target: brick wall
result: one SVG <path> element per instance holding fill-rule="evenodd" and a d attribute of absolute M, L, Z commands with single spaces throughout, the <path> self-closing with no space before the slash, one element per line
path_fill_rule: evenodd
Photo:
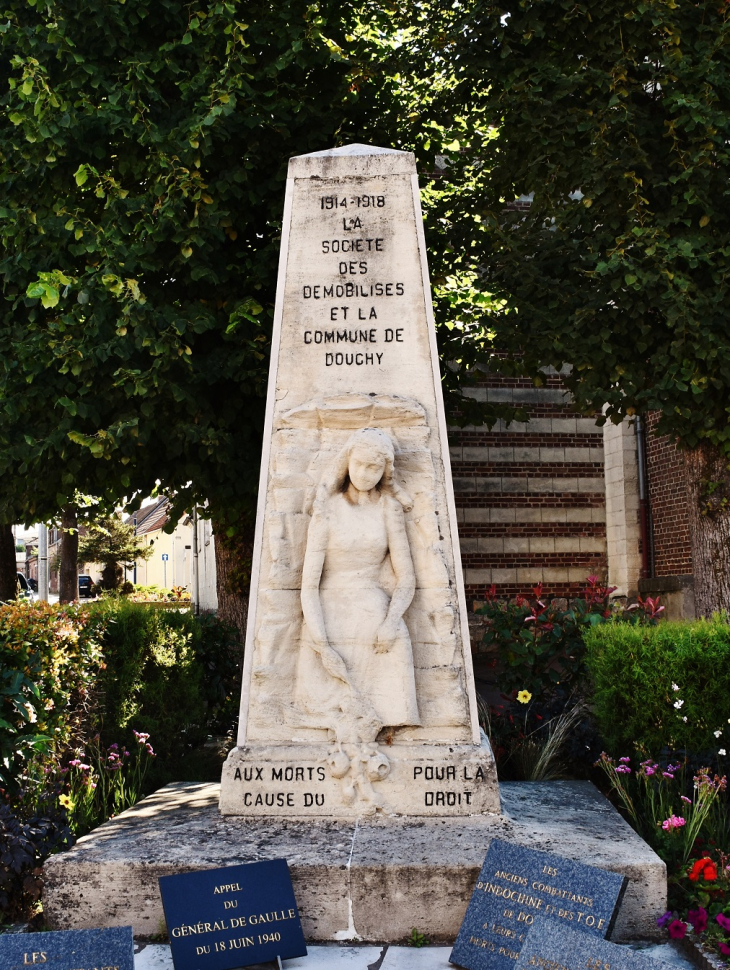
<path fill-rule="evenodd" d="M 689 574 L 693 572 L 691 554 L 686 489 L 681 455 L 668 437 L 656 437 L 653 433 L 659 414 L 654 413 L 647 416 L 647 457 L 649 494 L 653 528 L 654 550 L 654 577 Z"/>
<path fill-rule="evenodd" d="M 527 406 L 531 418 L 528 423 L 498 424 L 491 430 L 475 427 L 450 430 L 450 448 L 467 602 L 483 599 L 485 589 L 495 583 L 499 595 L 516 595 L 543 581 L 547 592 L 558 596 L 576 596 L 588 574 L 606 572 L 605 496 L 602 430 L 591 420 L 572 413 L 559 376 L 548 376 L 545 387 L 535 388 L 529 380 L 489 378 L 468 393 L 482 400 L 511 401 Z"/>

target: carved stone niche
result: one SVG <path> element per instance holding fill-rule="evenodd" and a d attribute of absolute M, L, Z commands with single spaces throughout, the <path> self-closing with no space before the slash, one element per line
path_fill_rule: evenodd
<path fill-rule="evenodd" d="M 396 395 L 352 393 L 312 400 L 281 413 L 272 437 L 272 461 L 267 490 L 252 655 L 248 657 L 249 688 L 242 707 L 242 737 L 224 766 L 221 810 L 224 814 L 357 816 L 366 814 L 449 815 L 500 811 L 495 766 L 487 740 L 474 732 L 475 700 L 468 647 L 462 635 L 450 535 L 444 525 L 426 411 L 416 400 Z"/>

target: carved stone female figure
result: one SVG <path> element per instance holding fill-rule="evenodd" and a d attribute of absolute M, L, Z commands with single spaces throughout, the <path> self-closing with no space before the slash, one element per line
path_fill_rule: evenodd
<path fill-rule="evenodd" d="M 394 479 L 394 444 L 389 434 L 370 427 L 353 433 L 335 462 L 332 474 L 320 486 L 307 536 L 302 579 L 301 599 L 304 618 L 298 671 L 297 702 L 309 714 L 321 717 L 320 725 L 333 731 L 336 743 L 371 747 L 370 780 L 387 773 L 388 763 L 372 744 L 381 728 L 419 724 L 411 641 L 403 616 L 414 595 L 415 577 L 403 515 L 413 504 Z"/>

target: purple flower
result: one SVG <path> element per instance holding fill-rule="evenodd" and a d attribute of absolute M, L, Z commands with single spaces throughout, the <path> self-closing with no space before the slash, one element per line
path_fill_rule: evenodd
<path fill-rule="evenodd" d="M 671 780 L 674 780 L 674 775 L 668 771 L 664 771 L 663 773 L 662 771 L 663 777 L 667 778 Z"/>
<path fill-rule="evenodd" d="M 730 919 L 722 913 L 717 913 L 716 920 L 720 927 L 727 932 L 730 932 Z"/>
<path fill-rule="evenodd" d="M 680 796 L 682 801 L 687 804 L 692 804 L 691 799 L 686 796 L 682 795 L 683 796 Z"/>
<path fill-rule="evenodd" d="M 730 945 L 723 942 L 719 942 L 718 947 L 721 953 L 726 956 L 730 956 Z"/>
<path fill-rule="evenodd" d="M 627 764 L 630 763 L 630 757 L 621 757 L 620 759 L 619 757 L 619 762 Z"/>
<path fill-rule="evenodd" d="M 694 932 L 698 934 L 703 932 L 706 930 L 708 922 L 708 912 L 702 907 L 700 907 L 696 910 L 688 910 L 687 919 L 692 926 Z"/>
<path fill-rule="evenodd" d="M 681 939 L 686 936 L 687 926 L 685 923 L 677 919 L 675 919 L 669 924 L 668 931 L 670 938 L 675 939 Z"/>
<path fill-rule="evenodd" d="M 656 925 L 662 929 L 666 927 L 673 919 L 673 915 L 671 911 L 666 911 L 663 915 L 656 920 Z"/>
<path fill-rule="evenodd" d="M 654 767 L 648 766 L 645 770 L 646 776 L 650 777 L 654 775 L 656 770 Z"/>
<path fill-rule="evenodd" d="M 118 750 L 119 745 L 117 744 L 119 743 L 114 743 L 110 745 L 108 750 L 110 751 L 114 751 Z"/>
<path fill-rule="evenodd" d="M 619 764 L 615 769 L 616 773 L 629 774 L 631 773 L 631 769 L 624 764 Z"/>

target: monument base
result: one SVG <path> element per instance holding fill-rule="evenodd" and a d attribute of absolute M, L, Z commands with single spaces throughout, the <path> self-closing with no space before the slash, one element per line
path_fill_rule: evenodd
<path fill-rule="evenodd" d="M 657 937 L 656 918 L 666 910 L 666 867 L 590 782 L 501 783 L 503 814 L 444 818 L 371 818 L 355 820 L 221 817 L 218 810 L 219 784 L 182 783 L 170 784 L 83 838 L 70 851 L 51 856 L 45 864 L 44 915 L 50 927 L 60 929 L 132 925 L 136 936 L 150 937 L 165 931 L 158 881 L 160 875 L 282 857 L 288 860 L 306 938 L 311 941 L 361 940 L 386 943 L 406 940 L 414 926 L 431 940 L 454 942 L 489 844 L 496 837 L 624 874 L 630 879 L 612 937 L 615 941 Z"/>
<path fill-rule="evenodd" d="M 388 815 L 419 816 L 462 816 L 501 812 L 495 761 L 488 740 L 484 736 L 481 744 L 445 744 L 343 745 L 333 753 L 333 746 L 309 744 L 250 745 L 234 748 L 227 757 L 222 774 L 220 810 L 223 815 L 266 817 L 272 816 L 358 818 L 381 811 Z M 337 758 L 343 758 L 342 772 L 337 772 Z M 368 776 L 368 763 L 374 764 L 375 770 Z"/>

